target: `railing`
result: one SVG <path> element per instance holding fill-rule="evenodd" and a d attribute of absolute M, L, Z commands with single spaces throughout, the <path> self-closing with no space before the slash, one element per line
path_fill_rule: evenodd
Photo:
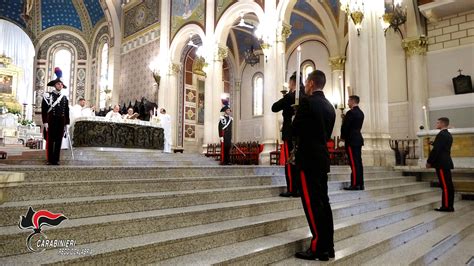
<path fill-rule="evenodd" d="M 259 165 L 259 155 L 263 149 L 263 145 L 256 142 L 239 142 L 237 143 L 233 143 L 229 153 L 230 163 L 234 164 L 247 165 Z M 214 144 L 210 143 L 212 144 L 207 144 L 207 150 L 204 156 L 213 158 L 216 160 L 220 160 L 221 154 L 221 143 Z"/>
<path fill-rule="evenodd" d="M 390 146 L 395 153 L 396 165 L 407 165 L 406 162 L 407 159 L 418 159 L 419 157 L 417 152 L 418 150 L 418 140 L 416 139 L 394 139 L 390 140 Z"/>

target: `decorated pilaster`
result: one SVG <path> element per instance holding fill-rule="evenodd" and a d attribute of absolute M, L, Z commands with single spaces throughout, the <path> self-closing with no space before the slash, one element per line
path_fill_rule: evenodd
<path fill-rule="evenodd" d="M 348 56 L 351 64 L 350 83 L 354 94 L 360 96 L 361 101 L 360 106 L 365 115 L 364 125 L 362 131 L 365 141 L 362 154 L 364 165 L 371 166 L 387 166 L 394 165 L 395 161 L 393 152 L 389 145 L 390 136 L 389 133 L 387 67 L 386 42 L 383 29 L 380 24 L 380 18 L 384 11 L 384 1 L 365 1 L 363 20 L 359 36 L 356 28 L 352 22 L 349 22 L 349 39 Z"/>
<path fill-rule="evenodd" d="M 331 74 L 332 82 L 333 86 L 331 95 L 326 95 L 327 98 L 331 99 L 336 109 L 336 119 L 334 128 L 332 136 L 340 136 L 340 129 L 342 122 L 341 114 L 346 104 L 348 96 L 344 97 L 344 85 L 343 87 L 344 70 L 346 57 L 341 55 L 337 56 L 329 58 L 329 63 L 331 67 Z"/>
<path fill-rule="evenodd" d="M 407 62 L 408 95 L 409 105 L 409 114 L 411 114 L 409 128 L 410 138 L 415 138 L 420 126 L 424 124 L 423 106 L 427 106 L 427 100 L 428 94 L 427 87 L 426 54 L 428 42 L 426 36 L 416 36 L 418 37 L 408 38 L 403 40 L 402 44 L 406 54 Z"/>
<path fill-rule="evenodd" d="M 171 62 L 168 66 L 165 79 L 167 82 L 165 97 L 164 97 L 165 104 L 158 107 L 165 107 L 168 113 L 173 117 L 178 118 L 180 114 L 178 109 L 178 105 L 177 101 L 178 97 L 178 80 L 179 74 L 181 70 L 181 64 L 175 62 Z M 171 129 L 173 141 L 173 146 L 182 148 L 182 143 L 179 142 L 181 132 L 177 132 L 178 124 L 178 119 L 174 119 L 176 120 L 171 124 Z M 183 117 L 182 113 L 180 117 Z"/>
<path fill-rule="evenodd" d="M 224 91 L 224 85 L 222 79 L 222 72 L 223 60 L 228 56 L 228 47 L 221 45 L 216 45 L 213 57 L 213 59 L 208 68 L 205 89 L 205 106 L 204 133 L 204 143 L 215 143 L 219 142 L 219 137 L 217 127 L 220 115 L 220 110 L 222 106 L 221 98 Z M 232 109 L 234 105 L 232 102 L 231 107 Z"/>

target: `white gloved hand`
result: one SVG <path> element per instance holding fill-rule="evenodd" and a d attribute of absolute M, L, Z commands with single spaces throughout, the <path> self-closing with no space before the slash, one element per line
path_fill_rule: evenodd
<path fill-rule="evenodd" d="M 220 142 L 224 142 L 224 138 L 222 137 L 220 137 Z"/>
<path fill-rule="evenodd" d="M 44 123 L 43 126 L 46 131 L 48 131 L 48 123 Z"/>

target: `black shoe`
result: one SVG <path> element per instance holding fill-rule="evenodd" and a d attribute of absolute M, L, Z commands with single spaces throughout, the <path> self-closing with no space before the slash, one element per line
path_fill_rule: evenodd
<path fill-rule="evenodd" d="M 290 197 L 294 194 L 293 193 L 287 192 L 283 192 L 282 194 L 281 192 L 279 196 L 282 197 Z"/>
<path fill-rule="evenodd" d="M 298 251 L 295 255 L 296 258 L 307 260 L 311 260 L 328 261 L 329 259 L 329 257 L 327 252 L 321 253 L 317 253 L 319 252 L 314 253 L 308 249 L 307 251 L 299 252 Z"/>
<path fill-rule="evenodd" d="M 351 186 L 343 188 L 345 190 L 363 190 L 365 189 L 364 186 L 360 186 L 359 185 L 355 186 Z"/>
<path fill-rule="evenodd" d="M 435 211 L 444 212 L 454 212 L 454 208 L 453 207 L 449 208 L 442 207 L 434 209 Z"/>
<path fill-rule="evenodd" d="M 332 249 L 330 251 L 329 249 L 328 256 L 330 258 L 335 258 L 335 251 L 336 250 Z"/>

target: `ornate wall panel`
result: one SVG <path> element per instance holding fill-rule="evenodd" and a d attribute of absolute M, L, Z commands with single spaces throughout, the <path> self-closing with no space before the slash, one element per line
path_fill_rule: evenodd
<path fill-rule="evenodd" d="M 123 38 L 128 38 L 140 31 L 160 21 L 160 11 L 161 1 L 155 0 L 145 0 L 140 3 L 124 11 L 123 28 Z"/>
<path fill-rule="evenodd" d="M 87 60 L 87 51 L 83 43 L 76 37 L 72 35 L 65 33 L 60 33 L 62 34 L 57 34 L 52 36 L 48 38 L 42 43 L 40 48 L 38 51 L 37 59 L 45 59 L 47 58 L 47 54 L 50 47 L 58 42 L 67 42 L 71 44 L 76 48 L 77 52 L 77 58 L 80 60 Z"/>
<path fill-rule="evenodd" d="M 96 36 L 94 43 L 91 50 L 92 52 L 92 58 L 96 58 L 98 50 L 99 46 L 98 48 L 100 42 L 106 40 L 109 44 L 109 48 L 111 42 L 108 40 L 110 40 L 109 35 L 109 30 L 108 26 L 103 26 L 99 31 Z"/>

